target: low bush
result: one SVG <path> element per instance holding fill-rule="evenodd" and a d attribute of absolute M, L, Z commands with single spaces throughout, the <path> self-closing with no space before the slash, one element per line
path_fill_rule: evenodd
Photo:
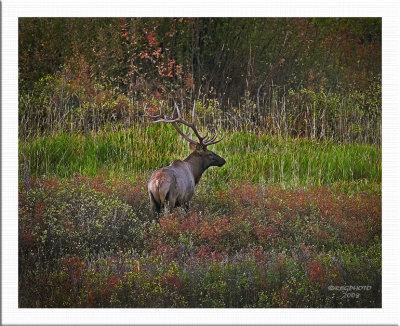
<path fill-rule="evenodd" d="M 350 196 L 341 191 L 325 187 L 285 190 L 278 186 L 266 186 L 248 183 L 227 185 L 226 190 L 219 190 L 207 196 L 207 185 L 201 184 L 188 212 L 178 209 L 170 214 L 163 214 L 158 223 L 152 221 L 147 198 L 145 181 L 139 177 L 135 182 L 77 175 L 72 179 L 39 178 L 20 185 L 19 198 L 19 307 L 381 307 L 381 199 L 375 192 L 364 192 Z M 344 286 L 369 286 L 356 290 L 345 290 Z"/>

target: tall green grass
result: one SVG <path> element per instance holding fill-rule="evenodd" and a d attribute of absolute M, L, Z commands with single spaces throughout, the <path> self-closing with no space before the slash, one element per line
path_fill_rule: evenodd
<path fill-rule="evenodd" d="M 337 144 L 327 141 L 314 141 L 307 139 L 298 139 L 282 138 L 261 134 L 241 132 L 227 132 L 223 141 L 215 145 L 212 149 L 227 160 L 226 166 L 219 168 L 212 168 L 202 177 L 218 187 L 231 180 L 240 181 L 250 180 L 254 182 L 281 184 L 286 187 L 317 185 L 328 185 L 352 182 L 367 184 L 381 184 L 381 147 L 376 145 L 356 144 Z M 27 142 L 19 142 L 20 177 L 44 175 L 52 175 L 60 177 L 70 177 L 77 173 L 92 175 L 103 173 L 110 175 L 117 174 L 134 178 L 138 174 L 147 176 L 155 169 L 169 164 L 175 159 L 183 159 L 190 153 L 187 142 L 180 137 L 172 126 L 160 124 L 140 124 L 132 127 L 128 130 L 103 132 L 84 135 L 72 134 L 61 134 L 33 139 Z"/>

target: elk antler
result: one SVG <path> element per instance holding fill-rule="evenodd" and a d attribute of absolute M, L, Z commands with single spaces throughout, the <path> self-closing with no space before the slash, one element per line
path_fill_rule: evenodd
<path fill-rule="evenodd" d="M 160 114 L 155 116 L 149 115 L 144 115 L 142 116 L 160 120 L 153 121 L 153 123 L 163 122 L 167 123 L 171 123 L 181 136 L 185 139 L 190 143 L 197 145 L 198 144 L 202 145 L 206 147 L 213 144 L 220 142 L 223 138 L 216 141 L 215 140 L 218 134 L 209 139 L 208 135 L 209 131 L 208 129 L 206 136 L 202 137 L 197 130 L 194 123 L 195 121 L 195 107 L 196 101 L 194 104 L 192 114 L 192 123 L 185 121 L 182 117 L 179 109 L 176 103 L 174 105 L 177 112 L 177 118 L 173 119 L 169 119 L 164 115 Z M 188 134 L 186 134 L 180 129 L 177 123 L 181 123 L 192 129 L 196 136 L 199 140 L 198 142 L 190 138 L 189 139 L 190 130 Z M 158 119 L 162 117 L 164 119 Z"/>

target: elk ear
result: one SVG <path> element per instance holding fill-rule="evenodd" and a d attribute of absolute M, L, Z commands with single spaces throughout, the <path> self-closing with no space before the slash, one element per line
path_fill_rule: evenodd
<path fill-rule="evenodd" d="M 191 151 L 195 151 L 196 149 L 196 145 L 192 143 L 189 143 L 189 147 Z"/>

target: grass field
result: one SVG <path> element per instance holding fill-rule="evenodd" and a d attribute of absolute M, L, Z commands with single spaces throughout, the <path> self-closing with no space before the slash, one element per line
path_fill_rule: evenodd
<path fill-rule="evenodd" d="M 225 134 L 224 141 L 214 146 L 214 150 L 228 161 L 223 169 L 208 170 L 205 176 L 206 183 L 211 183 L 215 186 L 220 187 L 230 181 L 276 184 L 291 188 L 300 186 L 321 185 L 333 185 L 339 183 L 350 183 L 370 185 L 381 183 L 381 150 L 379 146 L 362 144 L 337 144 L 330 142 L 320 142 L 304 139 L 286 139 L 260 134 L 240 132 L 230 132 Z M 187 144 L 170 125 L 139 125 L 128 130 L 87 135 L 67 134 L 38 138 L 26 143 L 20 142 L 20 163 L 28 168 L 29 175 L 46 175 L 70 178 L 76 173 L 93 176 L 104 172 L 107 176 L 120 175 L 135 180 L 137 174 L 146 175 L 156 168 L 170 164 L 176 158 L 184 159 L 190 152 Z"/>
<path fill-rule="evenodd" d="M 226 159 L 224 167 L 208 169 L 201 180 L 188 212 L 179 209 L 170 214 L 164 213 L 158 224 L 150 219 L 146 180 L 152 171 L 190 153 L 187 144 L 170 126 L 143 124 L 127 130 L 110 130 L 88 135 L 60 134 L 19 142 L 20 182 L 19 197 L 19 307 L 381 307 L 381 148 L 375 145 L 347 144 L 301 139 L 286 139 L 260 134 L 228 131 L 222 142 L 214 146 L 214 151 Z M 342 286 L 363 286 L 354 290 L 345 290 Z"/>

